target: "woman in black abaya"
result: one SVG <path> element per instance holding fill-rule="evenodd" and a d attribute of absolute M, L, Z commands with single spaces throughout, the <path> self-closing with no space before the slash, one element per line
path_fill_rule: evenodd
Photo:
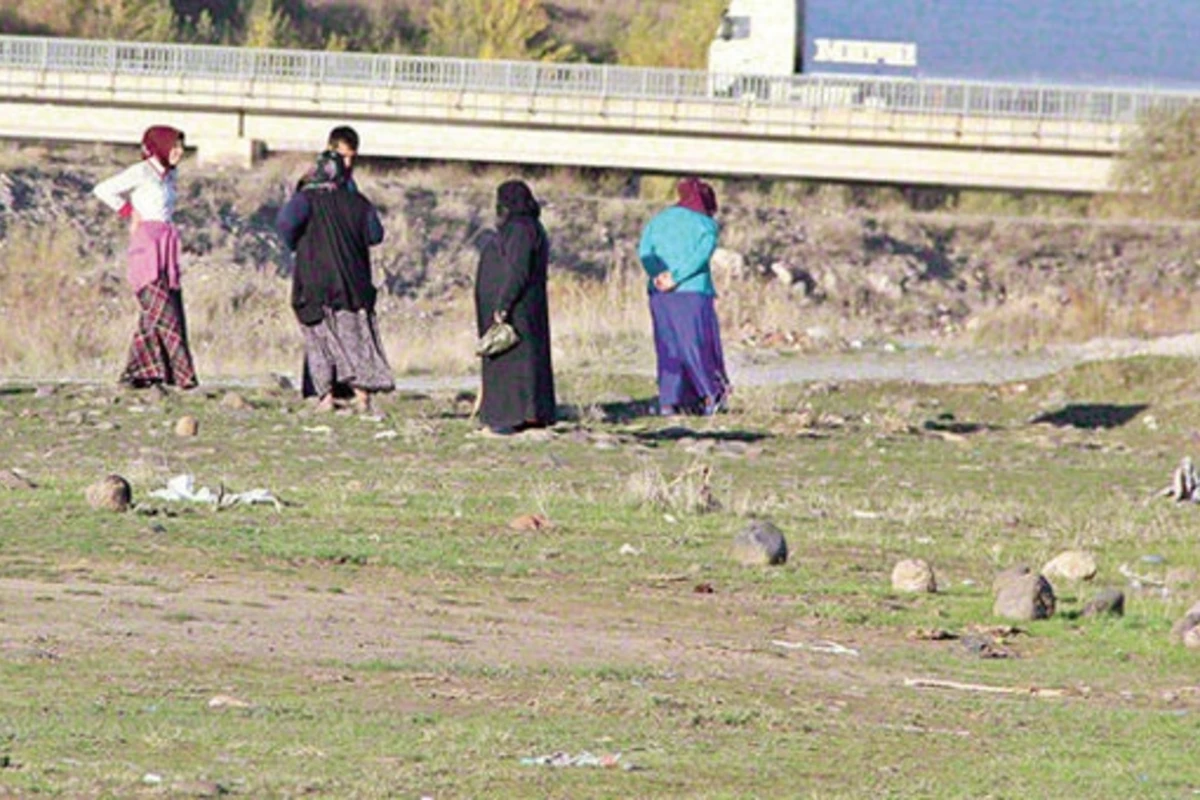
<path fill-rule="evenodd" d="M 508 321 L 520 338 L 515 347 L 497 355 L 482 357 L 482 401 L 479 412 L 482 423 L 494 433 L 509 433 L 532 427 L 541 427 L 554 423 L 556 403 L 551 358 L 550 328 L 547 295 L 547 275 L 550 245 L 546 232 L 539 220 L 540 207 L 528 186 L 523 181 L 508 181 L 497 189 L 498 234 L 484 243 L 477 272 L 475 295 L 478 332 L 481 336 L 496 321 Z"/>

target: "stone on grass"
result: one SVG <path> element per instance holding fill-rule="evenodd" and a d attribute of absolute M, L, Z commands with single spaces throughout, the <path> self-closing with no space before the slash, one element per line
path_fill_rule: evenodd
<path fill-rule="evenodd" d="M 892 571 L 891 580 L 893 590 L 901 592 L 916 593 L 933 593 L 937 591 L 937 584 L 935 575 L 928 563 L 921 559 L 906 559 L 897 563 Z"/>
<path fill-rule="evenodd" d="M 31 480 L 22 472 L 15 469 L 5 469 L 0 471 L 0 487 L 14 491 L 32 489 L 37 488 L 37 484 Z"/>
<path fill-rule="evenodd" d="M 1014 579 L 1023 577 L 1031 574 L 1032 570 L 1027 564 L 1018 564 L 1007 568 L 996 575 L 993 582 L 992 587 L 994 593 L 999 591 L 1003 586 Z"/>
<path fill-rule="evenodd" d="M 130 484 L 121 476 L 113 474 L 87 488 L 86 497 L 89 504 L 94 510 L 106 510 L 120 513 L 127 511 L 132 501 L 132 494 Z"/>
<path fill-rule="evenodd" d="M 1188 634 L 1200 628 L 1200 603 L 1195 603 L 1184 616 L 1173 625 L 1171 632 L 1172 638 L 1177 640 L 1181 640 L 1186 644 L 1188 641 Z M 1195 647 L 1196 645 L 1188 645 Z"/>
<path fill-rule="evenodd" d="M 1183 644 L 1189 649 L 1200 649 L 1200 625 L 1196 625 L 1186 630 L 1183 635 L 1182 640 Z"/>
<path fill-rule="evenodd" d="M 1042 574 L 1051 579 L 1059 578 L 1074 582 L 1090 580 L 1097 574 L 1097 564 L 1095 558 L 1088 552 L 1075 550 L 1063 552 L 1047 563 L 1042 570 Z"/>
<path fill-rule="evenodd" d="M 184 416 L 179 419 L 175 426 L 175 434 L 180 437 L 186 438 L 195 437 L 198 433 L 198 420 L 192 416 Z"/>
<path fill-rule="evenodd" d="M 1013 578 L 1000 586 L 996 594 L 993 612 L 993 616 L 1023 621 L 1047 619 L 1054 615 L 1056 599 L 1051 584 L 1042 575 L 1028 574 L 1023 576 Z"/>
<path fill-rule="evenodd" d="M 1081 616 L 1085 617 L 1106 616 L 1124 616 L 1125 594 L 1119 590 L 1110 588 L 1102 591 L 1084 606 L 1081 612 Z"/>
<path fill-rule="evenodd" d="M 780 565 L 787 561 L 788 553 L 786 541 L 783 534 L 774 524 L 764 521 L 754 521 L 734 537 L 732 550 L 734 558 L 741 563 L 748 566 Z"/>
<path fill-rule="evenodd" d="M 235 392 L 226 392 L 219 404 L 224 408 L 232 410 L 245 410 L 251 408 L 250 404 L 239 394 Z"/>
<path fill-rule="evenodd" d="M 555 527 L 552 521 L 543 515 L 539 514 L 525 514 L 517 517 L 510 521 L 509 526 L 512 530 L 519 531 L 536 531 Z"/>

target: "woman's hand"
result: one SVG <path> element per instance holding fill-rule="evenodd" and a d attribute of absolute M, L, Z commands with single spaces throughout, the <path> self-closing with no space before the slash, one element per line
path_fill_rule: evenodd
<path fill-rule="evenodd" d="M 500 324 L 505 322 L 507 318 L 507 312 L 502 310 L 496 310 L 493 315 L 493 323 Z"/>
<path fill-rule="evenodd" d="M 136 233 L 142 221 L 140 214 L 135 209 L 130 212 L 129 219 L 129 232 L 132 237 Z"/>
<path fill-rule="evenodd" d="M 654 285 L 657 290 L 661 292 L 669 292 L 678 287 L 669 271 L 663 271 L 656 275 L 653 280 Z"/>

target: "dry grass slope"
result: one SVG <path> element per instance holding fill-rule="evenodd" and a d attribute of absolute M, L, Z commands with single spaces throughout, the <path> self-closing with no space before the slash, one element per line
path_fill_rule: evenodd
<path fill-rule="evenodd" d="M 1188 290 L 1200 276 L 1193 256 L 1200 234 L 1194 226 L 915 215 L 892 206 L 866 205 L 846 191 L 766 193 L 754 182 L 720 181 L 722 245 L 737 256 L 722 260 L 718 271 L 719 307 L 728 344 L 798 350 L 837 349 L 854 339 L 878 343 L 896 339 L 1023 348 L 1103 336 L 1173 334 L 1200 326 L 1200 310 Z M 556 361 L 561 368 L 615 369 L 652 363 L 644 284 L 635 246 L 643 223 L 665 203 L 672 181 L 665 177 L 620 180 L 586 172 L 432 165 L 398 169 L 366 165 L 359 176 L 364 190 L 382 209 L 389 237 L 375 255 L 382 331 L 392 364 L 402 373 L 467 373 L 474 367 L 471 292 L 478 235 L 490 224 L 493 186 L 516 173 L 530 180 L 545 203 L 545 221 L 553 239 L 552 306 Z M 112 377 L 120 368 L 135 310 L 123 283 L 123 229 L 87 196 L 93 182 L 128 157 L 100 148 L 61 152 L 34 148 L 7 152 L 0 164 L 0 308 L 15 324 L 0 329 L 0 368 L 10 375 Z M 185 298 L 199 366 L 206 377 L 295 372 L 300 344 L 287 300 L 289 262 L 270 226 L 305 159 L 274 158 L 245 175 L 199 175 L 184 167 L 180 215 L 185 247 Z"/>

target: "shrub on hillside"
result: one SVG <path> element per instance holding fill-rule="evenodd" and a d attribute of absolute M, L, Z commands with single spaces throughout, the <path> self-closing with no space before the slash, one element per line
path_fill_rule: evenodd
<path fill-rule="evenodd" d="M 1136 204 L 1145 215 L 1175 218 L 1200 218 L 1200 105 L 1192 105 L 1177 109 L 1148 111 L 1127 144 L 1116 171 L 1116 181 L 1119 188 L 1140 198 Z"/>
<path fill-rule="evenodd" d="M 298 43 L 292 33 L 293 28 L 292 21 L 277 0 L 249 0 L 246 9 L 242 45 L 253 48 L 277 48 L 293 46 Z"/>
<path fill-rule="evenodd" d="M 174 41 L 179 33 L 179 21 L 169 0 L 42 0 L 36 3 L 17 0 L 0 0 L 0 33 L 33 33 L 45 35 L 63 35 L 88 38 L 145 41 Z"/>
<path fill-rule="evenodd" d="M 429 49 L 433 54 L 469 58 L 562 61 L 574 55 L 570 46 L 557 43 L 550 34 L 550 20 L 540 0 L 438 0 L 429 13 Z"/>
<path fill-rule="evenodd" d="M 664 12 L 660 6 L 654 5 L 641 8 L 616 42 L 617 59 L 622 65 L 637 66 L 668 67 L 701 69 L 706 67 L 708 47 L 714 36 L 726 4 L 725 0 L 695 0 L 686 6 Z"/>

